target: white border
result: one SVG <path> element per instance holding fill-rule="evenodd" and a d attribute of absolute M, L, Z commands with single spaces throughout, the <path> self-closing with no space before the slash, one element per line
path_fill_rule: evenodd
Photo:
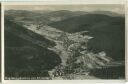
<path fill-rule="evenodd" d="M 4 10 L 2 3 L 1 4 L 1 49 L 2 47 L 1 52 L 1 64 L 2 62 L 1 67 L 2 67 L 1 70 L 1 79 L 2 77 L 1 82 L 3 82 L 4 78 L 3 80 L 4 76 L 4 12 L 3 8 Z"/>
<path fill-rule="evenodd" d="M 128 39 L 128 0 L 127 0 L 125 6 L 125 73 L 126 81 L 128 81 L 128 48 L 127 50 L 128 47 L 128 43 L 127 45 Z"/>
<path fill-rule="evenodd" d="M 87 5 L 85 4 L 123 4 L 125 3 L 124 0 L 111 0 L 111 3 L 110 2 L 110 0 L 103 0 L 105 1 L 101 0 L 103 1 L 99 0 L 100 1 L 94 0 L 96 1 L 92 0 L 85 0 L 71 1 L 73 0 L 69 1 L 65 1 L 67 0 L 63 1 L 62 0 L 57 2 L 56 1 L 52 2 L 53 1 L 36 2 L 2 2 L 1 7 L 2 12 L 1 17 L 2 15 L 1 20 L 2 18 L 1 23 L 2 26 L 1 29 L 2 43 L 1 41 L 2 45 L 2 50 L 1 48 L 2 52 L 2 83 L 11 84 L 25 84 L 23 83 L 28 84 L 37 84 L 35 83 L 42 84 L 42 83 L 46 84 L 44 83 L 49 84 L 66 84 L 64 83 L 69 84 L 74 84 L 78 83 L 82 84 L 89 83 L 110 83 L 112 82 L 116 84 L 123 83 L 126 81 L 124 80 L 4 80 L 4 6 L 9 5 L 18 5 L 16 4 L 21 5 L 61 5 L 59 4 L 68 5 L 83 4 Z M 115 3 L 116 2 L 112 2 L 115 1 L 119 1 Z M 125 27 L 126 31 L 128 31 L 126 28 Z M 127 37 L 126 39 L 128 39 Z M 127 54 L 126 52 L 125 54 Z"/>
<path fill-rule="evenodd" d="M 20 0 L 22 1 L 18 0 L 3 0 L 2 4 L 3 2 L 4 6 L 5 4 L 8 5 L 17 5 L 15 4 L 22 5 L 44 5 L 49 4 L 47 5 L 53 4 L 57 5 L 58 4 L 71 4 L 69 5 L 74 4 L 125 4 L 127 0 Z"/>
<path fill-rule="evenodd" d="M 1 84 L 2 80 L 2 34 L 3 33 L 1 33 L 0 34 L 1 38 L 0 40 L 1 42 L 0 46 L 1 44 L 1 50 L 0 57 L 1 55 L 0 59 L 1 57 L 1 63 L 0 61 L 1 64 L 0 68 L 1 70 L 1 71 L 0 74 L 1 72 L 0 79 L 1 77 L 0 82 Z M 0 16 L 1 14 L 0 18 L 1 16 L 0 21 L 1 19 L 1 25 L 0 26 L 2 25 L 2 8 L 0 7 L 1 8 L 0 12 L 1 12 Z M 2 27 L 0 27 L 1 30 L 1 32 L 3 32 L 2 31 Z"/>

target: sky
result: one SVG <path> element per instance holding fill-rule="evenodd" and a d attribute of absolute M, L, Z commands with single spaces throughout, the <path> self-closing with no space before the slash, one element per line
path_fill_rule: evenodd
<path fill-rule="evenodd" d="M 120 14 L 124 14 L 124 5 L 118 4 L 91 4 L 87 5 L 6 5 L 4 6 L 5 10 L 11 10 L 9 9 L 18 10 L 42 10 L 46 11 L 49 10 L 54 11 L 63 10 L 78 11 L 84 11 L 88 12 L 97 11 L 108 11 L 115 12 Z"/>

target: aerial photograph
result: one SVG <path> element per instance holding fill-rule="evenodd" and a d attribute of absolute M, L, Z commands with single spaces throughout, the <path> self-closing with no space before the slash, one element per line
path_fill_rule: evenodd
<path fill-rule="evenodd" d="M 124 5 L 118 4 L 88 4 L 82 5 L 76 4 L 78 5 L 4 5 L 4 40 L 5 44 L 4 51 L 5 56 L 4 57 L 4 69 L 5 73 L 4 78 L 6 80 L 88 80 L 92 79 L 96 80 L 109 79 L 125 79 L 125 12 Z"/>

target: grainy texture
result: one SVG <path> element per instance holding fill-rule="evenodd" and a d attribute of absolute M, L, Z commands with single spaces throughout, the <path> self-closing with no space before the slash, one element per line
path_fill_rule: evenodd
<path fill-rule="evenodd" d="M 116 5 L 111 5 L 72 5 L 46 6 L 30 5 L 32 6 L 25 5 L 21 6 L 13 5 L 5 6 L 5 36 L 5 80 L 12 79 L 16 80 L 25 79 L 35 79 L 39 80 L 43 79 L 52 80 L 73 80 L 78 79 L 82 80 L 89 79 L 125 79 L 125 64 L 124 66 L 125 60 L 125 23 L 124 10 L 123 5 Z M 47 10 L 44 8 L 48 8 Z M 113 8 L 113 10 L 110 9 Z"/>

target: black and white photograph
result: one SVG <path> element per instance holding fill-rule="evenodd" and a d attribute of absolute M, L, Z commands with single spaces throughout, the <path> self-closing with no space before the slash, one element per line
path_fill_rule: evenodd
<path fill-rule="evenodd" d="M 123 4 L 88 4 L 60 5 L 62 4 L 56 5 L 39 5 L 5 5 L 4 8 L 4 79 L 7 80 L 87 80 L 120 79 L 125 79 L 125 9 Z"/>

